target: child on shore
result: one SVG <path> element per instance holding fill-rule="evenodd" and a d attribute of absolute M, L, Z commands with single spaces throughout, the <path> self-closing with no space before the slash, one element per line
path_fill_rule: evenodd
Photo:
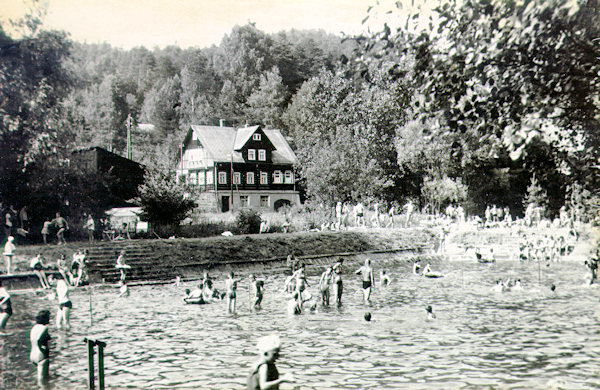
<path fill-rule="evenodd" d="M 12 262 L 13 257 L 16 250 L 16 247 L 14 243 L 14 237 L 9 235 L 6 243 L 4 247 L 4 251 L 3 253 L 5 260 L 6 269 L 6 273 L 7 275 L 11 275 L 12 274 L 11 270 Z"/>
<path fill-rule="evenodd" d="M 131 269 L 131 266 L 125 263 L 125 259 L 126 251 L 122 250 L 117 258 L 115 267 L 120 270 L 120 282 L 124 282 L 126 278 L 126 271 L 127 269 Z"/>
<path fill-rule="evenodd" d="M 37 253 L 30 261 L 30 269 L 35 273 L 39 280 L 42 288 L 46 289 L 50 289 L 51 287 L 49 283 L 46 275 L 44 271 L 44 266 L 42 261 L 42 257 L 41 253 Z"/>
<path fill-rule="evenodd" d="M 51 338 L 48 332 L 48 326 L 50 319 L 50 312 L 47 310 L 41 310 L 36 317 L 36 323 L 32 328 L 30 332 L 30 340 L 31 346 L 30 361 L 37 366 L 37 382 L 39 387 L 44 390 L 49 388 L 49 348 L 48 343 Z"/>
<path fill-rule="evenodd" d="M 0 329 L 4 329 L 8 320 L 12 314 L 12 310 L 11 299 L 10 295 L 6 289 L 2 285 L 2 280 L 0 280 Z"/>
<path fill-rule="evenodd" d="M 247 380 L 247 390 L 279 389 L 279 384 L 285 382 L 293 382 L 294 378 L 292 374 L 285 374 L 280 378 L 275 363 L 279 356 L 281 345 L 279 335 L 274 334 L 263 337 L 258 340 L 257 347 L 259 351 L 260 357 L 258 361 L 254 366 Z"/>

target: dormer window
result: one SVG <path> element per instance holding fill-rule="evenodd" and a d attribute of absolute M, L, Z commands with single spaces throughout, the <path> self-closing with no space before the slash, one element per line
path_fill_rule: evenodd
<path fill-rule="evenodd" d="M 259 149 L 258 152 L 258 159 L 261 161 L 266 161 L 266 150 L 262 149 Z"/>
<path fill-rule="evenodd" d="M 253 139 L 255 141 L 261 141 L 261 134 L 253 134 L 252 140 Z"/>
<path fill-rule="evenodd" d="M 254 149 L 248 149 L 248 160 L 255 161 L 256 159 L 256 150 Z"/>

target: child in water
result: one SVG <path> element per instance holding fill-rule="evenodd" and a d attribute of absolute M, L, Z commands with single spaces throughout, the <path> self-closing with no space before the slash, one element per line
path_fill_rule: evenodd
<path fill-rule="evenodd" d="M 257 347 L 259 351 L 260 357 L 254 366 L 248 378 L 247 385 L 247 389 L 251 390 L 274 389 L 279 389 L 280 383 L 287 382 L 293 382 L 294 378 L 292 374 L 285 374 L 280 378 L 275 363 L 279 356 L 281 345 L 280 339 L 278 335 L 273 334 L 268 336 L 263 337 L 258 340 Z"/>
<path fill-rule="evenodd" d="M 365 304 L 370 304 L 370 299 L 371 291 L 374 286 L 374 278 L 373 271 L 371 265 L 370 259 L 366 258 L 364 265 L 359 268 L 354 274 L 362 274 L 362 280 L 363 298 Z"/>
<path fill-rule="evenodd" d="M 391 282 L 391 280 L 386 272 L 386 270 L 381 270 L 380 275 L 380 280 L 381 286 L 388 286 Z"/>
<path fill-rule="evenodd" d="M 0 329 L 4 329 L 8 320 L 12 314 L 11 297 L 7 290 L 2 285 L 2 280 L 0 280 Z"/>
<path fill-rule="evenodd" d="M 69 287 L 65 280 L 59 279 L 56 284 L 56 294 L 58 301 L 59 306 L 57 312 L 56 325 L 58 329 L 61 329 L 63 325 L 67 331 L 70 327 L 70 311 L 72 308 L 72 303 L 69 298 Z"/>
<path fill-rule="evenodd" d="M 234 279 L 234 273 L 230 272 L 226 281 L 226 290 L 227 308 L 227 312 L 232 314 L 235 313 L 236 299 L 237 283 L 240 282 L 240 279 Z"/>
<path fill-rule="evenodd" d="M 320 278 L 319 285 L 319 289 L 321 293 L 322 305 L 329 305 L 330 296 L 330 292 L 329 288 L 330 284 L 332 271 L 332 267 L 328 267 L 322 274 Z"/>
<path fill-rule="evenodd" d="M 252 297 L 252 300 L 254 303 L 252 307 L 254 309 L 260 309 L 263 296 L 264 280 L 257 280 L 255 275 L 251 274 L 250 277 L 250 293 Z"/>
<path fill-rule="evenodd" d="M 30 332 L 30 343 L 31 345 L 30 360 L 33 364 L 37 366 L 37 380 L 39 388 L 44 390 L 49 388 L 49 350 L 48 343 L 51 338 L 48 332 L 48 326 L 50 319 L 50 312 L 47 310 L 41 310 L 36 317 L 36 323 L 32 328 Z"/>

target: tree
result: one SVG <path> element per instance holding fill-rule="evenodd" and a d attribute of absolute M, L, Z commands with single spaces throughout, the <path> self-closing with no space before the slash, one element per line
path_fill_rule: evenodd
<path fill-rule="evenodd" d="M 258 88 L 248 97 L 247 102 L 248 107 L 246 108 L 247 117 L 251 123 L 258 123 L 262 124 L 267 128 L 276 128 L 281 129 L 283 126 L 282 118 L 284 101 L 287 101 L 288 94 L 280 76 L 278 68 L 274 67 L 273 69 L 260 76 L 260 82 Z"/>
<path fill-rule="evenodd" d="M 159 134 L 164 135 L 176 133 L 180 126 L 181 110 L 181 83 L 179 77 L 175 77 L 168 79 L 162 84 L 157 84 L 145 97 L 145 101 L 141 111 L 141 120 L 154 124 Z"/>
<path fill-rule="evenodd" d="M 178 224 L 184 219 L 195 206 L 195 202 L 186 195 L 187 191 L 182 184 L 177 183 L 176 176 L 174 170 L 161 165 L 157 165 L 148 168 L 144 177 L 144 183 L 138 187 L 139 195 L 137 202 L 141 207 L 149 222 L 158 225 L 169 225 Z"/>
<path fill-rule="evenodd" d="M 39 22 L 31 21 L 31 28 L 22 39 L 9 38 L 0 26 L 0 199 L 6 203 L 23 204 L 29 199 L 30 193 L 27 188 L 28 183 L 44 180 L 44 176 L 33 176 L 30 172 L 33 163 L 40 164 L 51 159 L 54 164 L 63 164 L 73 137 L 62 123 L 64 119 L 61 102 L 68 94 L 72 85 L 72 79 L 64 65 L 64 59 L 69 55 L 70 43 L 64 32 L 48 31 L 37 31 Z"/>

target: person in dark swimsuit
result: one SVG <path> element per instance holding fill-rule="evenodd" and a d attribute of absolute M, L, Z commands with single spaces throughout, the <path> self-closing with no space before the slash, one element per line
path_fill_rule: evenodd
<path fill-rule="evenodd" d="M 370 301 L 371 290 L 374 286 L 374 278 L 373 271 L 371 265 L 370 259 L 366 258 L 364 265 L 359 268 L 355 273 L 362 275 L 362 283 L 364 303 L 369 305 Z"/>
<path fill-rule="evenodd" d="M 279 384 L 285 382 L 293 382 L 294 378 L 292 374 L 288 373 L 280 377 L 275 363 L 279 356 L 281 343 L 278 335 L 273 334 L 259 339 L 257 345 L 260 355 L 259 361 L 255 364 L 248 378 L 247 385 L 247 389 L 251 390 L 272 389 L 279 389 Z"/>

